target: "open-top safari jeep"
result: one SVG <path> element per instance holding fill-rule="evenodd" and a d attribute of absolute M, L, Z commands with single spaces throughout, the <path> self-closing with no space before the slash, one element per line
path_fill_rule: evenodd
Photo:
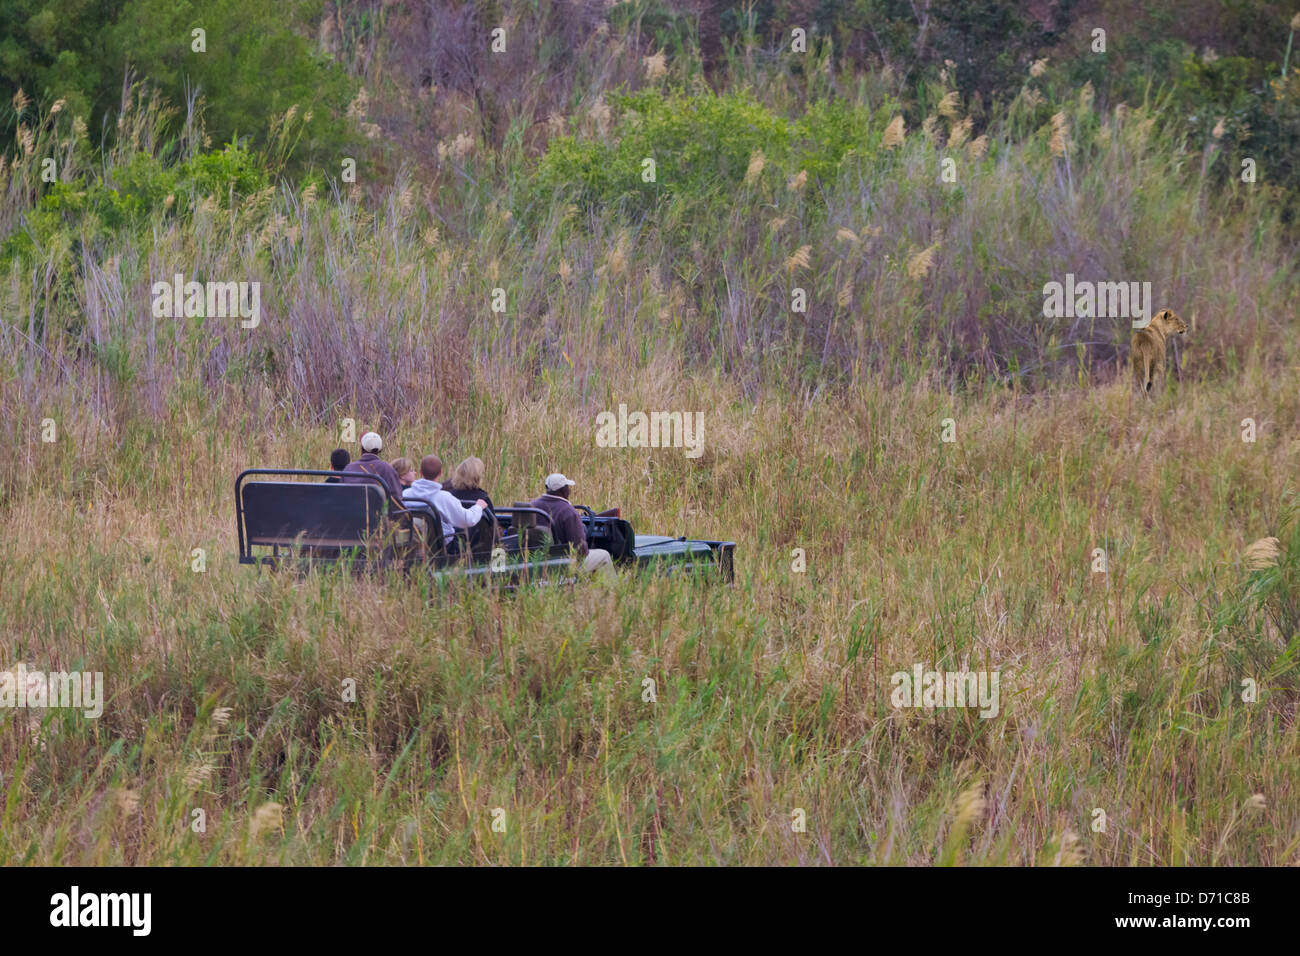
<path fill-rule="evenodd" d="M 326 482 L 335 472 L 288 469 L 250 469 L 240 473 L 235 482 L 236 516 L 240 563 L 260 565 L 346 564 L 360 568 L 427 568 L 436 580 L 479 579 L 514 584 L 541 577 L 574 577 L 570 548 L 552 543 L 547 513 L 524 503 L 491 510 L 475 528 L 457 533 L 449 544 L 444 544 L 440 518 L 427 508 L 391 502 L 379 477 L 348 472 L 347 481 Z M 732 581 L 734 542 L 638 535 L 617 509 L 597 514 L 585 506 L 575 505 L 584 523 L 589 547 L 607 549 L 618 567 L 653 569 L 669 573 L 704 572 Z"/>

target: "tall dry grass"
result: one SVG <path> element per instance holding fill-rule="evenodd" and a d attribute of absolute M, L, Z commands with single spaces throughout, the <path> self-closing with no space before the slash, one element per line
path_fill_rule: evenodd
<path fill-rule="evenodd" d="M 818 182 L 773 165 L 638 220 L 529 193 L 540 115 L 511 118 L 459 96 L 472 145 L 400 155 L 376 185 L 284 184 L 245 197 L 184 195 L 136 228 L 59 230 L 0 276 L 0 536 L 0 664 L 104 671 L 110 697 L 103 719 L 0 711 L 0 861 L 58 863 L 1293 863 L 1297 861 L 1296 540 L 1284 502 L 1295 467 L 1294 244 L 1262 196 L 1199 179 L 1148 108 L 1098 113 L 1091 104 L 1018 103 L 984 135 L 968 141 L 964 105 L 944 98 L 945 121 L 868 130 L 887 144 Z M 739 540 L 734 588 L 625 577 L 612 589 L 441 593 L 422 581 L 260 575 L 234 562 L 232 480 L 247 465 L 322 466 L 345 417 L 385 432 L 387 455 L 482 456 L 497 501 L 531 496 L 546 471 L 565 470 L 591 506 L 620 505 L 639 530 Z M 1083 277 L 1144 280 L 1192 325 L 1168 398 L 1147 407 L 1114 382 L 1125 323 L 1044 323 L 1040 287 L 1069 270 Z M 892 671 L 964 664 L 1002 673 L 1001 713 L 895 711 L 888 698 Z M 149 285 L 178 271 L 189 277 L 262 282 L 262 323 L 151 317 Z M 704 411 L 705 455 L 595 447 L 594 414 L 617 406 Z M 811 91 L 883 109 L 885 82 L 815 71 L 798 80 L 742 53 L 736 67 L 773 111 L 796 114 Z M 33 216 L 39 158 L 78 150 L 75 128 L 56 120 L 6 172 L 0 221 L 10 233 Z M 593 43 L 564 124 L 602 135 L 598 93 L 646 52 Z M 188 147 L 153 136 L 160 107 L 135 109 L 101 179 L 116 188 L 136 155 L 174 165 Z M 1247 543 L 1277 536 L 1278 564 L 1261 567 Z M 663 83 L 696 77 L 695 60 L 669 56 Z M 813 302 L 806 316 L 788 309 L 799 283 Z M 940 158 L 958 158 L 958 183 L 940 181 Z M 1259 441 L 1241 442 L 1241 420 L 1257 420 Z M 506 313 L 490 311 L 492 288 L 507 291 Z M 1094 548 L 1106 549 L 1110 572 L 1092 572 Z M 957 443 L 939 442 L 943 419 L 954 419 Z M 793 809 L 807 811 L 807 833 L 790 830 Z M 1255 703 L 1240 699 L 1245 677 L 1261 687 Z M 642 701 L 644 678 L 657 680 L 658 702 Z"/>
<path fill-rule="evenodd" d="M 47 710 L 37 733 L 7 710 L 0 741 L 6 788 L 0 859 L 55 863 L 913 863 L 1276 864 L 1297 862 L 1296 637 L 1285 605 L 1300 548 L 1282 507 L 1297 462 L 1283 425 L 1300 415 L 1296 384 L 1255 375 L 1238 384 L 1187 383 L 1150 415 L 1124 387 L 1060 388 L 1035 398 L 963 397 L 881 384 L 844 401 L 744 401 L 724 382 L 688 379 L 672 402 L 705 410 L 708 453 L 694 462 L 677 450 L 594 449 L 592 421 L 556 400 L 488 412 L 472 435 L 449 436 L 427 421 L 391 433 L 391 454 L 480 452 L 489 462 L 489 489 L 501 500 L 528 495 L 551 467 L 577 476 L 580 501 L 621 506 L 639 529 L 739 539 L 737 584 L 731 588 L 625 576 L 612 590 L 586 586 L 505 596 L 474 590 L 433 591 L 426 581 L 259 574 L 235 563 L 231 475 L 247 463 L 318 466 L 337 439 L 332 426 L 295 426 L 288 410 L 227 409 L 244 428 L 200 429 L 201 408 L 188 408 L 99 473 L 66 445 L 44 449 L 43 480 L 3 513 L 4 662 L 105 671 L 109 701 L 100 721 Z M 889 674 L 914 666 L 999 670 L 1003 692 L 999 715 L 893 709 Z M 1267 534 L 1285 541 L 1283 565 L 1256 569 L 1246 545 Z M 1256 444 L 1241 442 L 1239 420 L 1254 411 L 1263 423 Z M 631 384 L 633 398 L 663 395 L 652 374 Z M 956 420 L 957 443 L 940 443 L 941 418 Z M 1107 549 L 1109 574 L 1092 572 L 1095 547 Z M 1242 703 L 1242 679 L 1258 681 L 1258 701 Z M 793 809 L 807 811 L 807 833 L 791 832 Z M 644 678 L 657 681 L 657 703 L 642 701 Z M 192 571 L 192 548 L 206 549 L 206 571 Z M 507 811 L 505 834 L 490 829 L 496 807 Z M 793 572 L 794 548 L 806 549 L 807 572 Z M 357 703 L 342 700 L 344 679 L 357 681 Z M 206 811 L 207 832 L 190 829 L 194 809 Z"/>
<path fill-rule="evenodd" d="M 1236 373 L 1247 363 L 1289 361 L 1289 330 L 1296 304 L 1293 244 L 1262 194 L 1244 192 L 1233 205 L 1209 195 L 1213 184 L 1188 176 L 1151 114 L 1137 109 L 1100 116 L 1078 103 L 1069 176 L 1040 130 L 1015 138 L 1016 111 L 988 153 L 978 157 L 962 146 L 957 184 L 938 179 L 943 143 L 915 133 L 889 154 L 847 163 L 837 181 L 791 191 L 778 168 L 696 203 L 670 202 L 655 221 L 629 225 L 614 209 L 590 216 L 561 201 L 530 226 L 501 202 L 476 213 L 473 233 L 450 230 L 428 184 L 405 172 L 371 204 L 358 190 L 282 184 L 230 203 L 199 195 L 181 196 L 140 229 L 79 236 L 59 233 L 28 260 L 13 258 L 0 291 L 4 364 L 0 388 L 8 444 L 26 444 L 39 420 L 54 416 L 75 432 L 118 431 L 136 414 L 159 421 L 170 405 L 203 392 L 230 390 L 250 402 L 264 389 L 306 423 L 352 414 L 390 425 L 426 408 L 452 429 L 477 418 L 480 409 L 564 381 L 584 408 L 604 407 L 631 372 L 654 359 L 670 367 L 715 368 L 754 398 L 768 387 L 855 390 L 872 374 L 894 381 L 980 382 L 1033 388 L 1063 376 L 1106 381 L 1123 358 L 1129 326 L 1122 320 L 1043 320 L 1042 285 L 1072 272 L 1081 278 L 1152 281 L 1154 308 L 1172 306 L 1190 321 L 1194 354 L 1175 357 L 1184 375 Z M 158 320 L 150 315 L 151 284 L 179 273 L 187 278 L 260 281 L 263 319 L 255 330 L 221 319 Z M 11 174 L 7 202 L 20 211 L 31 202 L 38 159 L 63 147 L 52 133 Z M 157 114 L 142 106 L 131 123 L 133 148 L 149 152 Z M 796 287 L 808 295 L 807 313 L 790 310 Z M 503 290 L 505 312 L 492 311 L 495 289 Z M 3 469 L 10 488 L 17 477 L 12 462 Z"/>

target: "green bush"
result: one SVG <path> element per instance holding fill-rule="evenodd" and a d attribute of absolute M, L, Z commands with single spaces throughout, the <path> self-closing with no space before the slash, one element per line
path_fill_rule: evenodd
<path fill-rule="evenodd" d="M 182 169 L 182 174 L 193 187 L 198 195 L 212 196 L 228 206 L 233 196 L 247 196 L 266 188 L 269 182 L 268 170 L 260 157 L 244 146 L 231 143 L 222 150 L 199 155 Z"/>
<path fill-rule="evenodd" d="M 701 202 L 732 198 L 743 183 L 752 157 L 761 152 L 765 158 L 764 181 L 805 171 L 811 181 L 833 179 L 849 154 L 871 155 L 881 136 L 886 108 L 874 115 L 870 109 L 841 101 L 819 101 L 793 122 L 777 114 L 746 92 L 719 94 L 662 93 L 651 90 L 614 98 L 618 116 L 608 141 L 567 136 L 552 139 L 534 177 L 534 195 L 539 205 L 546 206 L 557 193 L 571 195 L 587 206 L 621 206 L 630 213 L 645 214 L 667 199 Z M 655 182 L 643 182 L 644 160 L 655 160 Z"/>
<path fill-rule="evenodd" d="M 343 114 L 357 86 L 337 64 L 313 51 L 309 34 L 319 17 L 319 3 L 295 0 L 272 4 L 248 0 L 129 0 L 97 4 L 86 0 L 0 0 L 0 103 L 8 104 L 20 88 L 43 109 L 62 98 L 69 114 L 85 118 L 94 142 L 111 133 L 113 118 L 120 109 L 124 74 L 143 77 L 177 108 L 172 131 L 179 129 L 189 91 L 197 93 L 207 131 L 215 144 L 252 136 L 254 145 L 266 146 L 269 121 L 297 104 L 300 115 L 312 114 L 295 146 L 292 166 L 298 171 L 312 160 L 335 155 L 352 136 Z M 17 124 L 0 121 L 0 149 L 13 142 Z M 206 49 L 194 51 L 192 30 L 204 29 Z"/>
<path fill-rule="evenodd" d="M 1209 173 L 1220 183 L 1233 183 L 1239 178 L 1245 157 L 1255 160 L 1258 187 L 1273 191 L 1288 218 L 1294 218 L 1300 208 L 1300 166 L 1293 160 L 1300 145 L 1300 68 L 1292 68 L 1283 79 L 1276 64 L 1244 57 L 1205 58 L 1191 53 L 1185 58 L 1173 88 L 1174 102 L 1186 117 L 1188 146 L 1196 150 L 1210 143 L 1217 147 Z"/>
<path fill-rule="evenodd" d="M 157 217 L 183 213 L 193 200 L 210 196 L 227 209 L 231 203 L 267 187 L 270 179 L 264 157 L 242 145 L 229 144 L 224 149 L 198 155 L 190 162 L 169 168 L 153 154 L 137 153 L 111 169 L 109 180 L 87 179 L 52 184 L 27 217 L 26 228 L 16 230 L 0 244 L 0 263 L 27 258 L 37 249 L 55 245 L 60 232 L 65 230 L 69 239 L 65 246 L 73 250 L 78 243 L 106 240 L 120 232 L 142 230 Z"/>

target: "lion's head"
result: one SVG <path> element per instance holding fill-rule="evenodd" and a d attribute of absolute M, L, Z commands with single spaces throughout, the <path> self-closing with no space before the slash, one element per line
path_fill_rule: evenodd
<path fill-rule="evenodd" d="M 1169 309 L 1162 309 L 1153 319 L 1151 324 L 1157 326 L 1166 334 L 1184 334 L 1187 330 L 1187 326 L 1183 319 Z"/>

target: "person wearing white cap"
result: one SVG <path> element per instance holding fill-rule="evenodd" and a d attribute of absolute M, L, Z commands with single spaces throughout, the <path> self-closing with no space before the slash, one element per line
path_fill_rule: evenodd
<path fill-rule="evenodd" d="M 588 549 L 585 527 L 578 512 L 569 501 L 570 490 L 576 483 L 561 473 L 550 473 L 545 480 L 546 493 L 530 502 L 530 506 L 545 511 L 549 517 L 553 544 L 567 545 L 575 549 L 585 571 L 600 571 L 608 579 L 615 578 L 611 554 L 603 549 Z"/>
<path fill-rule="evenodd" d="M 567 489 L 576 485 L 576 482 L 567 478 L 561 473 L 551 473 L 545 480 L 545 485 L 548 492 L 559 494 L 567 499 L 568 493 Z"/>
<path fill-rule="evenodd" d="M 390 497 L 400 506 L 402 501 L 403 491 L 400 481 L 393 467 L 387 462 L 380 459 L 377 453 L 382 450 L 383 444 L 381 436 L 371 430 L 363 435 L 360 443 L 363 454 L 345 467 L 343 481 L 350 483 L 359 483 L 356 479 L 350 480 L 345 476 L 350 473 L 363 473 L 372 475 L 381 479 Z"/>

